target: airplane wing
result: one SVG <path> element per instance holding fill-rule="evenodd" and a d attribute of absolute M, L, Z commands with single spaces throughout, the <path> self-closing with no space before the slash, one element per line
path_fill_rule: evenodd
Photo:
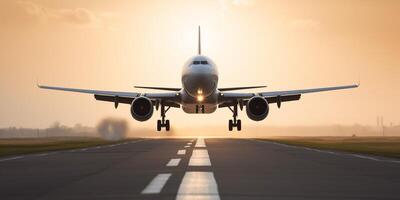
<path fill-rule="evenodd" d="M 352 88 L 356 88 L 360 85 L 347 85 L 343 86 L 328 87 L 318 88 L 307 89 L 295 90 L 281 91 L 263 92 L 259 94 L 262 96 L 268 97 L 275 96 L 282 96 L 291 95 L 302 94 L 319 92 L 337 90 L 348 89 Z"/>
<path fill-rule="evenodd" d="M 133 98 L 138 96 L 141 94 L 139 93 L 127 92 L 109 91 L 98 90 L 80 89 L 74 88 L 58 87 L 52 86 L 38 85 L 39 88 L 44 89 L 55 90 L 73 92 L 82 93 L 99 95 L 116 96 L 133 97 Z"/>
<path fill-rule="evenodd" d="M 143 93 L 143 94 L 135 92 L 127 92 L 113 91 L 95 90 L 85 89 L 71 88 L 51 86 L 40 85 L 38 84 L 37 86 L 42 89 L 54 90 L 72 92 L 90 94 L 94 95 L 96 100 L 103 101 L 114 102 L 116 108 L 118 105 L 118 103 L 131 104 L 134 99 L 142 95 L 147 97 L 153 101 L 161 100 L 165 100 L 167 105 L 173 107 L 179 107 L 177 96 L 178 98 L 177 92 L 163 93 Z"/>
<path fill-rule="evenodd" d="M 233 105 L 230 103 L 239 100 L 243 102 L 245 102 L 252 97 L 257 95 L 266 98 L 269 103 L 278 103 L 278 107 L 280 107 L 280 103 L 282 102 L 289 101 L 294 101 L 299 100 L 302 94 L 329 91 L 347 89 L 356 88 L 360 85 L 358 84 L 354 84 L 352 85 L 348 85 L 331 87 L 313 88 L 309 89 L 293 90 L 279 91 L 275 91 L 256 93 L 222 93 L 220 97 L 220 101 L 221 103 L 219 107 L 224 107 Z"/>

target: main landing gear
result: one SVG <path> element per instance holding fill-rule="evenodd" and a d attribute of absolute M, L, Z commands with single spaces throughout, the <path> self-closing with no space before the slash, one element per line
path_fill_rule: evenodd
<path fill-rule="evenodd" d="M 165 130 L 168 131 L 170 130 L 170 122 L 169 120 L 165 120 L 166 114 L 166 112 L 170 109 L 169 105 L 166 110 L 165 108 L 165 104 L 164 106 L 162 102 L 161 105 L 161 120 L 157 120 L 157 131 L 161 131 L 162 128 L 165 127 Z"/>
<path fill-rule="evenodd" d="M 234 126 L 235 127 L 237 128 L 237 131 L 241 131 L 241 120 L 238 120 L 236 119 L 238 114 L 238 106 L 239 105 L 235 104 L 232 109 L 230 106 L 228 107 L 233 113 L 233 120 L 229 120 L 229 131 L 232 131 Z"/>

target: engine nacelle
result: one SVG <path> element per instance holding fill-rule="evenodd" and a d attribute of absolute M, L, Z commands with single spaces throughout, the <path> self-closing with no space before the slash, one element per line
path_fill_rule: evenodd
<path fill-rule="evenodd" d="M 246 107 L 246 112 L 249 118 L 255 121 L 259 121 L 264 120 L 267 116 L 269 112 L 269 106 L 267 101 L 265 98 L 258 96 L 254 96 L 256 97 L 253 97 L 247 102 Z"/>
<path fill-rule="evenodd" d="M 151 118 L 153 113 L 154 108 L 153 105 L 152 101 L 149 98 L 145 97 L 138 97 L 133 100 L 131 106 L 131 114 L 134 119 L 138 121 L 145 121 Z"/>

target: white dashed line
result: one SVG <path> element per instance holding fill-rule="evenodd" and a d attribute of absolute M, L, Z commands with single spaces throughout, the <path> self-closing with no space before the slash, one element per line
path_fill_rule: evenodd
<path fill-rule="evenodd" d="M 214 177 L 213 172 L 186 172 L 180 185 L 178 191 L 177 195 L 176 200 L 191 200 L 195 199 L 208 200 L 218 200 L 220 199 L 218 191 L 218 187 L 216 181 Z"/>
<path fill-rule="evenodd" d="M 190 142 L 188 143 L 186 144 L 188 145 L 192 145 L 192 143 Z"/>
<path fill-rule="evenodd" d="M 196 143 L 195 147 L 206 147 L 205 143 L 204 138 L 198 138 Z"/>
<path fill-rule="evenodd" d="M 185 155 L 186 154 L 186 150 L 178 150 L 177 155 Z"/>
<path fill-rule="evenodd" d="M 168 162 L 166 166 L 169 167 L 174 167 L 178 166 L 181 160 L 182 159 L 178 158 L 176 159 L 172 159 Z"/>
<path fill-rule="evenodd" d="M 160 193 L 162 189 L 170 177 L 172 175 L 169 173 L 164 173 L 162 174 L 158 174 L 146 187 L 141 193 L 144 194 L 156 194 Z"/>
<path fill-rule="evenodd" d="M 18 157 L 14 157 L 3 159 L 1 159 L 0 162 L 8 161 L 13 160 L 24 158 L 24 156 L 16 156 Z"/>
<path fill-rule="evenodd" d="M 206 149 L 194 149 L 191 157 L 189 161 L 189 166 L 211 166 L 211 164 L 208 152 Z"/>
<path fill-rule="evenodd" d="M 191 146 L 188 145 L 184 146 L 184 148 L 191 148 L 189 147 Z"/>

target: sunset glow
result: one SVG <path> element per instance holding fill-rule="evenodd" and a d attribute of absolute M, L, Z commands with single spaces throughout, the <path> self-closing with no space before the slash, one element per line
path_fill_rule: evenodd
<path fill-rule="evenodd" d="M 264 91 L 330 86 L 357 83 L 360 76 L 362 85 L 358 90 L 306 95 L 297 103 L 283 103 L 280 109 L 273 105 L 267 119 L 260 123 L 247 119 L 245 112 L 239 112 L 239 118 L 248 126 L 346 124 L 376 124 L 376 116 L 384 116 L 387 121 L 399 125 L 400 99 L 400 36 L 400 1 L 273 1 L 251 0 L 208 0 L 204 1 L 158 0 L 143 1 L 139 0 L 101 1 L 6 0 L 0 2 L 0 89 L 2 97 L 0 127 L 17 126 L 46 127 L 55 121 L 71 126 L 75 124 L 95 125 L 101 119 L 109 116 L 126 119 L 135 127 L 154 127 L 156 117 L 142 123 L 134 121 L 130 116 L 129 106 L 121 105 L 116 111 L 113 104 L 96 101 L 89 95 L 41 91 L 36 88 L 36 81 L 47 84 L 71 87 L 110 90 L 148 92 L 142 89 L 134 89 L 133 85 L 181 87 L 181 74 L 183 63 L 197 52 L 197 26 L 202 25 L 202 53 L 214 60 L 219 68 L 219 87 L 232 87 L 254 85 L 269 85 Z M 199 126 L 210 124 L 224 127 L 232 114 L 228 109 L 222 109 L 211 115 L 203 114 L 189 115 L 176 108 L 172 108 L 167 114 L 175 126 L 185 126 L 194 122 Z M 197 100 L 203 100 L 200 92 Z"/>

